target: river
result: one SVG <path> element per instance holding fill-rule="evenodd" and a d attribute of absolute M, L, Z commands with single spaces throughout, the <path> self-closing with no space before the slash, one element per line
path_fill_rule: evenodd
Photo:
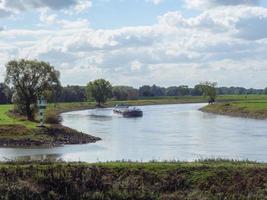
<path fill-rule="evenodd" d="M 160 161 L 171 160 L 191 161 L 200 159 L 211 158 L 218 158 L 259 161 L 267 162 L 267 120 L 259 120 L 230 117 L 204 113 L 197 110 L 206 104 L 178 104 L 176 105 L 162 105 L 144 106 L 140 107 L 144 113 L 143 118 L 124 118 L 119 115 L 113 114 L 112 109 L 103 109 L 76 111 L 62 114 L 63 120 L 63 125 L 100 137 L 103 140 L 94 144 L 78 145 L 68 145 L 63 147 L 49 148 L 22 149 L 10 148 L 0 148 L 0 160 L 16 159 L 20 160 L 52 159 L 60 159 L 66 161 L 83 161 L 90 162 L 126 160 L 137 161 L 147 161 L 156 160 Z"/>

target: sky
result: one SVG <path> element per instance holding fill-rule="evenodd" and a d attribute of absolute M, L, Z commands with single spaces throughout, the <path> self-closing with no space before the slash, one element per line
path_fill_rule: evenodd
<path fill-rule="evenodd" d="M 0 82 L 4 81 L 5 71 L 5 64 L 11 59 L 36 59 L 48 62 L 61 72 L 61 81 L 63 85 L 84 85 L 88 82 L 100 78 L 105 78 L 115 85 L 130 85 L 136 87 L 146 84 L 156 84 L 162 86 L 186 85 L 193 86 L 203 81 L 217 82 L 219 86 L 238 86 L 260 88 L 267 88 L 267 0 L 262 0 L 0 0 Z"/>

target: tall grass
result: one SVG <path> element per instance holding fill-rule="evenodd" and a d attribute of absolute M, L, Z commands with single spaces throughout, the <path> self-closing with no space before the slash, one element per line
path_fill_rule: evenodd
<path fill-rule="evenodd" d="M 267 185 L 267 165 L 247 162 L 213 161 L 202 161 L 204 162 L 186 163 L 181 163 L 177 162 L 169 163 L 107 163 L 97 164 L 73 163 L 16 163 L 2 164 L 0 167 L 0 199 L 105 199 L 181 199 L 266 199 Z"/>

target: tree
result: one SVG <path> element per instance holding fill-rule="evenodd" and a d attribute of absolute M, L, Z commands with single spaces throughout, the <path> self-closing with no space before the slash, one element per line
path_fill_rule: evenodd
<path fill-rule="evenodd" d="M 112 97 L 112 86 L 109 81 L 107 81 L 103 79 L 99 79 L 92 82 L 89 82 L 87 85 L 86 91 L 87 93 L 87 99 L 94 98 L 97 103 L 98 106 L 101 106 L 101 103 L 105 103 L 108 99 Z"/>
<path fill-rule="evenodd" d="M 12 60 L 6 64 L 6 75 L 5 82 L 13 86 L 14 90 L 14 100 L 18 107 L 21 114 L 25 114 L 29 120 L 34 120 L 34 109 L 36 106 L 37 98 L 42 95 L 45 91 L 53 89 L 56 85 L 60 85 L 59 77 L 60 75 L 58 71 L 52 66 L 48 63 L 40 61 L 34 60 L 27 60 L 21 59 L 23 60 Z"/>
<path fill-rule="evenodd" d="M 152 92 L 151 91 L 151 87 L 149 85 L 145 85 L 139 88 L 139 96 L 146 97 L 153 96 Z"/>
<path fill-rule="evenodd" d="M 5 84 L 4 83 L 0 83 L 0 104 L 6 104 L 11 103 L 12 93 L 11 89 Z"/>
<path fill-rule="evenodd" d="M 57 101 L 60 102 L 84 102 L 86 99 L 86 87 L 84 86 L 71 86 L 67 85 L 69 86 L 63 87 L 62 86 L 61 91 L 56 98 Z"/>
<path fill-rule="evenodd" d="M 174 86 L 170 86 L 172 87 L 168 87 L 166 90 L 166 95 L 169 96 L 178 96 L 178 87 Z"/>
<path fill-rule="evenodd" d="M 186 85 L 182 85 L 178 87 L 178 96 L 184 96 L 189 95 L 189 87 Z"/>
<path fill-rule="evenodd" d="M 209 98 L 209 103 L 214 103 L 216 99 L 217 95 L 216 88 L 217 83 L 215 82 L 211 83 L 213 82 L 204 82 L 200 84 L 201 88 L 202 91 L 204 96 L 208 96 Z"/>
<path fill-rule="evenodd" d="M 202 86 L 199 84 L 195 86 L 191 91 L 191 95 L 194 96 L 202 96 L 203 95 Z"/>
<path fill-rule="evenodd" d="M 151 88 L 151 92 L 153 96 L 164 96 L 166 92 L 165 89 L 165 88 L 157 86 L 154 84 Z"/>
<path fill-rule="evenodd" d="M 138 90 L 133 88 L 134 87 L 126 86 L 115 86 L 112 88 L 113 96 L 116 100 L 122 100 L 133 99 L 137 99 L 138 97 Z"/>

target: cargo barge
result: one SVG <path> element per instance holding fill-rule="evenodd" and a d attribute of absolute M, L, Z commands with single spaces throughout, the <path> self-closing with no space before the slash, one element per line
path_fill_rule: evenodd
<path fill-rule="evenodd" d="M 113 110 L 114 113 L 122 115 L 124 117 L 142 117 L 144 112 L 139 109 L 135 107 L 131 107 L 127 105 L 116 105 L 114 109 Z"/>

